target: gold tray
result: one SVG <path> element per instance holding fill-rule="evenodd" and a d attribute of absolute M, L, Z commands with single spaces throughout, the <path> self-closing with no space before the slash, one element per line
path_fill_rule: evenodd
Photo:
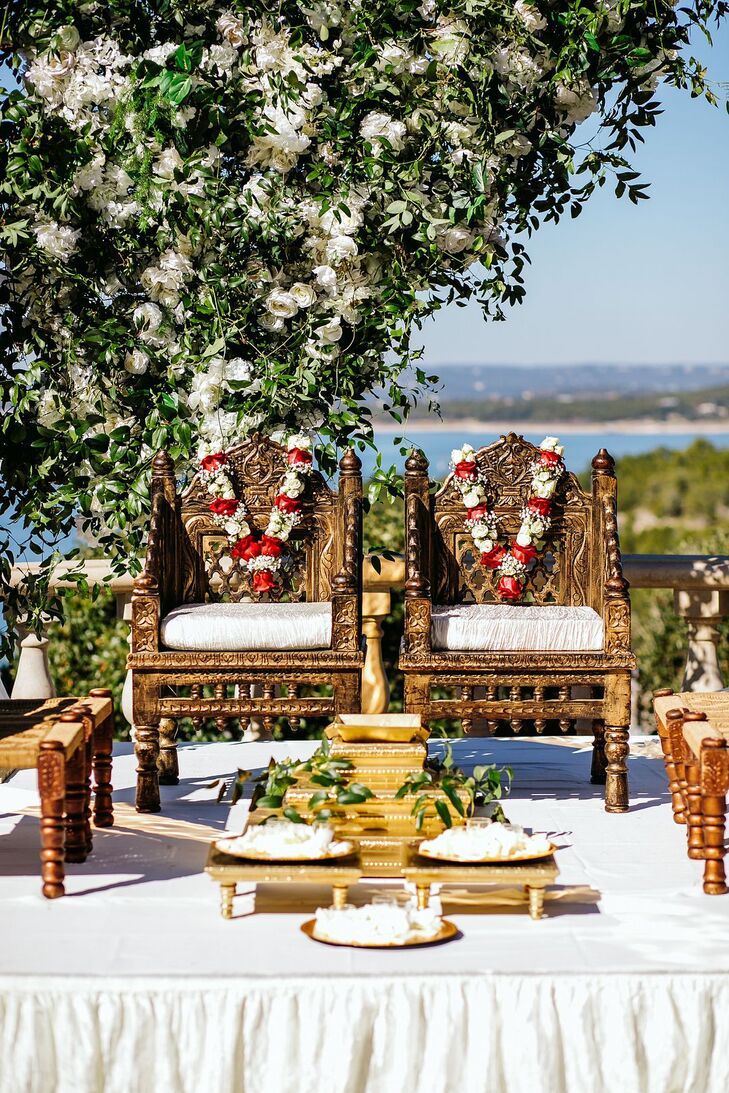
<path fill-rule="evenodd" d="M 347 743 L 409 743 L 413 741 L 426 741 L 430 731 L 422 726 L 420 715 L 394 714 L 382 714 L 378 715 L 358 714 L 348 715 L 344 714 L 338 716 L 325 730 L 325 734 L 331 739 L 338 739 Z"/>
<path fill-rule="evenodd" d="M 459 929 L 451 922 L 447 920 L 442 920 L 442 926 L 437 935 L 423 940 L 416 939 L 400 943 L 367 943 L 338 941 L 317 937 L 314 932 L 316 923 L 316 919 L 310 919 L 301 925 L 300 929 L 309 938 L 320 943 L 340 947 L 350 947 L 368 949 L 402 949 L 414 947 L 424 947 L 444 943 L 461 936 Z"/>
<path fill-rule="evenodd" d="M 514 855 L 497 856 L 486 858 L 475 858 L 453 857 L 435 853 L 421 846 L 416 851 L 417 855 L 434 861 L 446 862 L 450 864 L 476 865 L 507 864 L 512 862 L 517 863 L 541 860 L 551 856 L 559 848 L 551 842 L 547 850 L 537 853 L 525 853 Z"/>
<path fill-rule="evenodd" d="M 343 842 L 342 848 L 334 852 L 330 852 L 316 857 L 292 856 L 274 856 L 266 852 L 252 850 L 244 852 L 232 851 L 219 845 L 219 841 L 215 840 L 213 845 L 221 853 L 245 861 L 260 861 L 270 863 L 315 863 L 341 859 L 352 855 L 355 848 L 351 842 Z"/>

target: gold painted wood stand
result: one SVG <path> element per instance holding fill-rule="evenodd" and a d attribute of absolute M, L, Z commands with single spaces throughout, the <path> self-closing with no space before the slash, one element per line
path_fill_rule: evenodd
<path fill-rule="evenodd" d="M 429 906 L 431 886 L 435 884 L 449 884 L 482 885 L 507 883 L 524 886 L 530 917 L 536 921 L 543 916 L 544 897 L 546 886 L 553 883 L 560 873 L 553 856 L 534 862 L 518 862 L 499 864 L 479 864 L 439 861 L 417 855 L 417 844 L 411 844 L 405 848 L 405 857 L 401 872 L 405 879 L 415 884 L 419 909 L 423 909 Z"/>
<path fill-rule="evenodd" d="M 362 877 L 362 868 L 359 855 L 355 852 L 346 857 L 318 862 L 272 862 L 250 861 L 231 856 L 219 850 L 212 843 L 204 871 L 220 885 L 221 913 L 224 918 L 231 919 L 233 914 L 233 903 L 238 882 L 269 883 L 296 883 L 331 884 L 333 907 L 340 908 L 346 904 L 349 887 Z"/>

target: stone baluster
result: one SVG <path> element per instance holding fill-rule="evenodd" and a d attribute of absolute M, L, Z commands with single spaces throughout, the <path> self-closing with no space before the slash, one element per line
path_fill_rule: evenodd
<path fill-rule="evenodd" d="M 719 624 L 729 613 L 729 591 L 714 589 L 676 589 L 674 593 L 675 612 L 686 621 L 688 637 L 687 661 L 681 689 L 685 691 L 717 691 L 724 687 L 718 657 Z"/>

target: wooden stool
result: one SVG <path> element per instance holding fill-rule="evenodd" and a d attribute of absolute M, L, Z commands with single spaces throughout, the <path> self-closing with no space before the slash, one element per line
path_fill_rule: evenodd
<path fill-rule="evenodd" d="M 671 795 L 674 821 L 686 825 L 688 857 L 692 859 L 705 861 L 703 891 L 710 895 L 727 894 L 724 859 L 726 852 L 724 845 L 726 798 L 729 788 L 729 693 L 689 692 L 674 694 L 669 690 L 654 691 L 654 707 L 658 734 L 661 742 Z"/>
<path fill-rule="evenodd" d="M 43 895 L 51 899 L 64 894 L 65 862 L 83 862 L 92 848 L 91 807 L 91 774 L 93 769 L 95 786 L 94 823 L 99 828 L 113 825 L 111 772 L 112 754 L 113 710 L 110 690 L 101 688 L 92 690 L 87 698 L 5 701 L 0 702 L 0 767 L 8 769 L 37 769 L 41 811 L 41 851 Z"/>

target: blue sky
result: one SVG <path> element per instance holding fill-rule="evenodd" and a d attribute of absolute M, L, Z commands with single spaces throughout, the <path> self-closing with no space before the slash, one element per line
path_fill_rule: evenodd
<path fill-rule="evenodd" d="M 445 309 L 423 328 L 419 341 L 425 345 L 425 362 L 439 366 L 450 363 L 729 363 L 729 116 L 722 102 L 718 109 L 669 88 L 659 91 L 665 109 L 655 129 L 645 131 L 646 143 L 634 161 L 650 185 L 651 199 L 634 206 L 625 198 L 618 202 L 609 186 L 593 197 L 579 218 L 543 227 L 529 243 L 532 262 L 525 275 L 526 303 L 510 311 L 506 323 L 484 323 L 478 306 Z M 712 49 L 695 42 L 695 53 L 703 59 L 722 99 L 729 95 L 729 26 L 724 26 Z"/>

